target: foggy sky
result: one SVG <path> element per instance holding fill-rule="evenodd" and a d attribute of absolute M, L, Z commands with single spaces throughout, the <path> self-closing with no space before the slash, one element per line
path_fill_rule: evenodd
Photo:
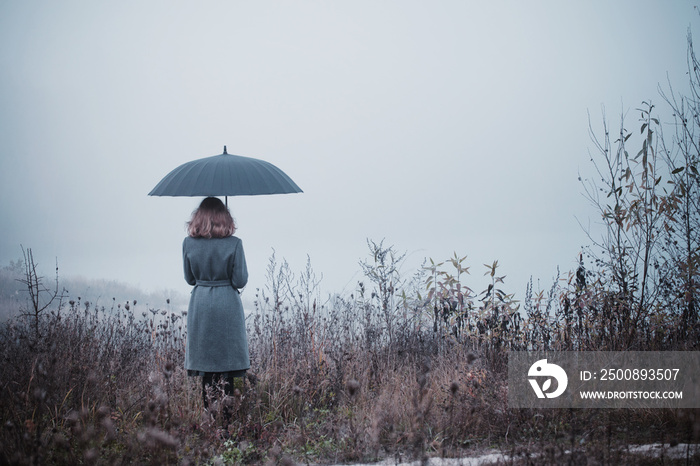
<path fill-rule="evenodd" d="M 327 292 L 351 292 L 362 278 L 358 261 L 367 257 L 366 239 L 382 240 L 407 253 L 405 272 L 409 275 L 428 256 L 440 261 L 455 253 L 468 256 L 474 288 L 480 291 L 485 264 L 499 259 L 507 290 L 522 295 L 530 275 L 548 289 L 559 265 L 563 273 L 574 268 L 581 246 L 590 243 L 577 221 L 594 226 L 600 219 L 584 198 L 577 177 L 590 175 L 588 117 L 599 131 L 603 108 L 613 123 L 625 112 L 630 130 L 638 128 L 636 107 L 649 98 L 663 108 L 656 86 L 670 81 L 682 92 L 686 83 L 686 33 L 699 16 L 691 1 L 350 1 L 236 2 L 228 1 L 0 2 L 0 234 L 0 266 L 21 256 L 20 244 L 31 249 L 49 274 L 57 257 L 62 275 L 121 280 L 151 290 L 190 291 L 182 276 L 181 248 L 185 223 L 202 198 L 147 197 L 147 193 L 174 167 L 193 159 L 227 152 L 267 160 L 284 170 L 304 190 L 304 194 L 229 198 L 252 274 L 244 297 L 249 301 L 262 285 L 271 250 L 301 271 L 308 255 Z"/>

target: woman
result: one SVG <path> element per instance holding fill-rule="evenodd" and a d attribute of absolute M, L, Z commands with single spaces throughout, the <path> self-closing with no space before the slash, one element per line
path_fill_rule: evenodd
<path fill-rule="evenodd" d="M 185 364 L 189 376 L 201 376 L 204 405 L 208 409 L 207 388 L 223 382 L 226 396 L 233 395 L 234 377 L 244 377 L 250 365 L 244 314 L 239 292 L 247 283 L 248 273 L 241 240 L 233 235 L 235 228 L 234 222 L 226 206 L 217 198 L 209 197 L 204 199 L 187 224 L 188 235 L 183 242 L 183 253 L 184 273 L 187 283 L 194 286 L 191 295 L 187 317 L 188 334 L 186 347 Z M 225 409 L 224 414 L 229 421 L 229 416 Z"/>

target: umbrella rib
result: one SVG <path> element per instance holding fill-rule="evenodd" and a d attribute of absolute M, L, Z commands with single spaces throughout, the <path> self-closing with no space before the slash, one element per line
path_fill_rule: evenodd
<path fill-rule="evenodd" d="M 195 191 L 194 187 L 198 184 L 198 179 L 201 177 L 202 168 L 195 164 L 189 164 L 185 166 L 178 177 L 175 192 L 180 192 L 190 196 L 200 194 Z"/>

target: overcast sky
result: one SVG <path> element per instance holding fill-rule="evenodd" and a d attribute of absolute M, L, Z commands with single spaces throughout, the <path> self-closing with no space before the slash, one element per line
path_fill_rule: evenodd
<path fill-rule="evenodd" d="M 686 81 L 686 33 L 699 22 L 693 1 L 309 1 L 259 2 L 213 1 L 0 2 L 0 265 L 21 257 L 20 245 L 33 248 L 35 258 L 50 271 L 57 256 L 62 275 L 121 280 L 151 290 L 190 291 L 182 275 L 181 246 L 185 222 L 202 198 L 150 197 L 146 195 L 170 170 L 187 161 L 221 153 L 225 144 L 229 153 L 265 159 L 280 167 L 304 190 L 303 194 L 229 198 L 251 273 L 247 299 L 261 286 L 272 248 L 296 270 L 303 269 L 308 254 L 326 292 L 352 291 L 362 278 L 358 261 L 367 257 L 366 238 L 384 241 L 407 253 L 406 274 L 419 267 L 424 258 L 447 259 L 454 252 L 468 256 L 475 289 L 482 283 L 483 263 L 499 259 L 507 290 L 523 296 L 530 275 L 548 289 L 559 265 L 563 273 L 575 267 L 579 251 L 588 241 L 577 221 L 595 223 L 599 219 L 582 195 L 577 175 L 590 173 L 588 115 L 599 129 L 603 105 L 613 123 L 626 111 L 630 129 L 638 129 L 636 109 L 644 99 L 662 104 L 656 87 L 669 79 L 682 91 Z"/>

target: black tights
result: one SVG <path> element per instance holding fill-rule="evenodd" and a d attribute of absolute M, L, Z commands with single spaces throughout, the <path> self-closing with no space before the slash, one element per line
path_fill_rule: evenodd
<path fill-rule="evenodd" d="M 207 394 L 208 388 L 213 391 L 217 389 L 222 383 L 225 396 L 232 396 L 234 392 L 234 376 L 227 376 L 217 373 L 208 373 L 202 377 L 202 394 L 205 409 L 209 407 L 209 402 Z"/>
<path fill-rule="evenodd" d="M 203 401 L 205 409 L 209 409 L 209 397 L 207 392 L 209 391 L 214 395 L 221 385 L 223 388 L 225 397 L 222 412 L 224 417 L 224 421 L 228 424 L 231 420 L 232 414 L 231 410 L 226 401 L 226 398 L 233 396 L 235 391 L 234 384 L 234 380 L 236 376 L 241 377 L 245 376 L 245 371 L 239 371 L 243 374 L 236 373 L 235 376 L 230 373 L 206 373 L 202 378 L 202 391 Z"/>

